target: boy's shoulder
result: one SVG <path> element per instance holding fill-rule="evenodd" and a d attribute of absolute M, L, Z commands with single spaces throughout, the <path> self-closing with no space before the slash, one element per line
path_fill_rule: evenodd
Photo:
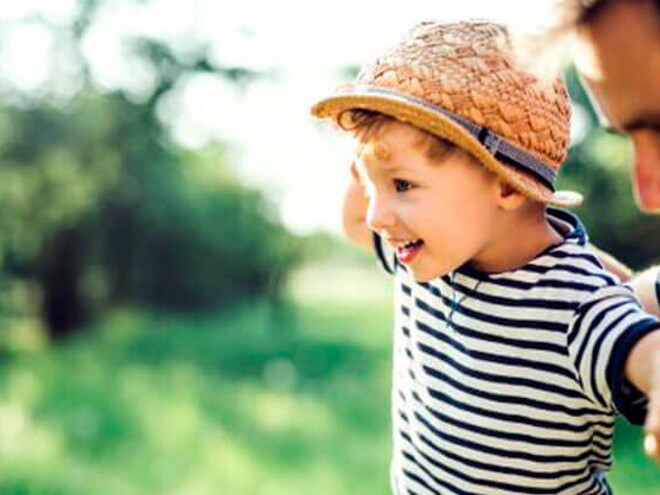
<path fill-rule="evenodd" d="M 516 272 L 523 278 L 526 272 L 539 275 L 535 281 L 537 286 L 541 287 L 562 289 L 579 294 L 583 297 L 588 297 L 595 292 L 608 288 L 616 287 L 625 288 L 618 277 L 606 270 L 599 258 L 596 251 L 591 247 L 586 229 L 578 216 L 568 211 L 548 208 L 548 219 L 553 226 L 563 237 L 562 242 L 549 248 Z"/>
<path fill-rule="evenodd" d="M 562 236 L 562 242 L 550 247 L 520 268 L 506 273 L 485 276 L 491 283 L 490 291 L 497 287 L 504 292 L 511 288 L 522 297 L 534 299 L 560 300 L 569 302 L 576 308 L 588 301 L 614 295 L 634 297 L 632 289 L 621 283 L 618 277 L 607 271 L 590 245 L 586 229 L 578 216 L 565 210 L 548 208 L 548 219 L 553 226 Z"/>

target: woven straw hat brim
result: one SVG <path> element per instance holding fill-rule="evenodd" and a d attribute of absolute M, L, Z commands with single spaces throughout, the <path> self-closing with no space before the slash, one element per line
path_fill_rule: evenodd
<path fill-rule="evenodd" d="M 395 118 L 402 122 L 410 124 L 447 140 L 475 156 L 483 165 L 506 181 L 522 193 L 534 200 L 553 206 L 564 208 L 573 208 L 582 204 L 582 196 L 578 193 L 570 191 L 559 191 L 553 192 L 528 175 L 500 162 L 473 136 L 458 124 L 447 117 L 424 106 L 399 97 L 394 94 L 366 94 L 348 89 L 318 101 L 311 109 L 312 114 L 319 118 L 327 118 L 336 122 L 342 112 L 353 109 L 360 109 L 376 111 Z"/>

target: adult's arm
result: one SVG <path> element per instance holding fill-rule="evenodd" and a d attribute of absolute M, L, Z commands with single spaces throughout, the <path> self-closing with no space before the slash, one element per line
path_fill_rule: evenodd
<path fill-rule="evenodd" d="M 634 289 L 645 311 L 660 318 L 660 265 L 653 267 L 634 275 L 629 283 Z"/>
<path fill-rule="evenodd" d="M 629 283 L 635 291 L 645 311 L 657 317 L 660 317 L 660 283 L 658 278 L 660 274 L 660 265 L 653 267 L 641 272 L 635 273 L 629 268 L 610 254 L 592 245 L 591 244 L 590 248 L 594 251 L 605 268 L 610 272 L 617 276 L 622 282 Z"/>
<path fill-rule="evenodd" d="M 634 275 L 633 271 L 623 263 L 610 254 L 600 249 L 592 244 L 590 244 L 590 247 L 595 253 L 605 268 L 611 273 L 615 275 L 623 282 L 629 282 Z"/>

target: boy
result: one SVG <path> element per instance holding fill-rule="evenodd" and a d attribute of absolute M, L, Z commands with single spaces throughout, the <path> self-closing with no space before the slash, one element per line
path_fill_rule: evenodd
<path fill-rule="evenodd" d="M 658 434 L 660 411 L 660 321 L 644 313 L 630 290 L 618 285 L 586 247 L 586 234 L 576 216 L 548 205 L 569 207 L 580 202 L 579 194 L 553 191 L 553 178 L 565 157 L 568 145 L 569 105 L 562 81 L 546 85 L 517 70 L 511 59 L 506 31 L 490 23 L 421 24 L 372 64 L 363 69 L 355 84 L 347 85 L 313 106 L 315 116 L 328 118 L 358 139 L 357 159 L 351 168 L 354 179 L 345 199 L 344 222 L 348 236 L 377 253 L 382 265 L 396 277 L 396 300 L 393 387 L 393 435 L 392 484 L 395 494 L 610 494 L 604 473 L 610 466 L 614 414 L 619 411 L 638 424 L 647 416 L 647 431 Z"/>

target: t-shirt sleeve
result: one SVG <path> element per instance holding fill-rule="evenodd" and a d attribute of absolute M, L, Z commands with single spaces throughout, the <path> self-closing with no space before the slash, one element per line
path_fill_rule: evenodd
<path fill-rule="evenodd" d="M 567 335 L 569 355 L 574 365 L 579 380 L 586 395 L 596 406 L 608 411 L 620 412 L 633 424 L 643 424 L 646 414 L 647 400 L 644 395 L 625 379 L 625 366 L 627 358 L 635 344 L 648 333 L 660 330 L 660 321 L 642 310 L 638 300 L 629 288 L 622 286 L 613 286 L 600 289 L 578 307 Z"/>
<path fill-rule="evenodd" d="M 381 237 L 376 232 L 372 232 L 373 243 L 375 252 L 377 256 L 379 264 L 384 271 L 390 274 L 394 274 L 399 263 L 395 253 L 388 244 L 383 242 Z"/>

